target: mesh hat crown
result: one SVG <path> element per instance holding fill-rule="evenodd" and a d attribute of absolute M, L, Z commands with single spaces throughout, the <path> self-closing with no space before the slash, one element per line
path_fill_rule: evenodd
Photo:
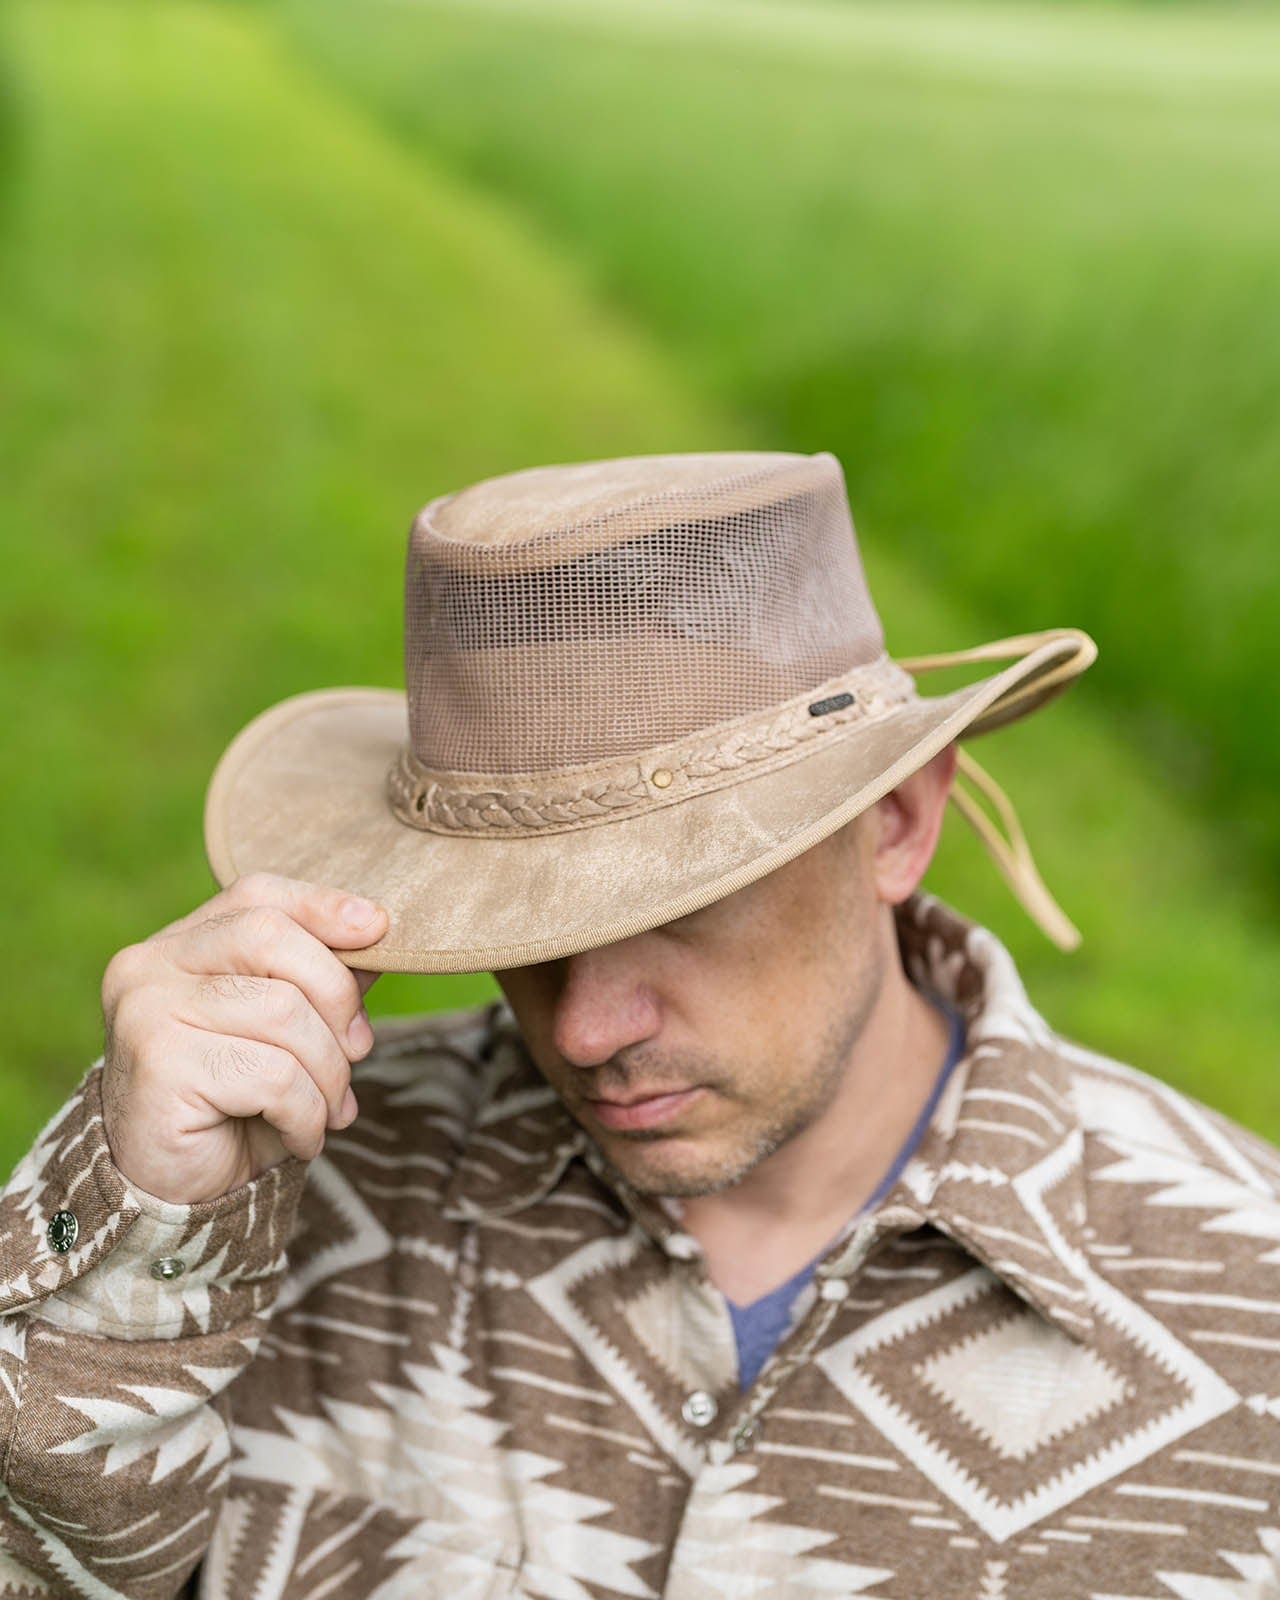
<path fill-rule="evenodd" d="M 427 766 L 491 772 L 535 772 L 635 753 L 814 690 L 825 681 L 883 657 L 884 637 L 863 577 L 840 469 L 834 457 L 707 455 L 683 458 L 677 482 L 659 457 L 570 468 L 536 468 L 484 483 L 426 506 L 411 529 L 406 587 L 406 670 L 413 751 Z"/>
<path fill-rule="evenodd" d="M 206 843 L 220 882 L 256 865 L 354 888 L 388 905 L 392 923 L 380 944 L 352 954 L 352 964 L 403 970 L 479 970 L 564 954 L 653 926 L 739 887 L 826 836 L 953 739 L 1010 721 L 1056 694 L 1093 659 L 1092 641 L 1075 629 L 1054 630 L 909 663 L 891 660 L 863 572 L 840 464 L 832 454 L 721 452 L 639 457 L 523 469 L 434 499 L 413 519 L 405 568 L 405 691 L 346 689 L 296 696 L 256 718 L 223 754 L 206 802 Z M 1007 800 L 969 757 L 961 771 L 993 800 L 1012 836 L 1006 842 L 956 786 L 955 798 L 1034 917 L 1063 945 L 1078 937 L 1041 885 Z M 948 696 L 921 698 L 913 674 L 939 664 L 1012 658 L 1015 664 Z M 451 897 L 424 946 L 432 890 Z M 612 893 L 602 900 L 590 876 L 611 869 Z"/>

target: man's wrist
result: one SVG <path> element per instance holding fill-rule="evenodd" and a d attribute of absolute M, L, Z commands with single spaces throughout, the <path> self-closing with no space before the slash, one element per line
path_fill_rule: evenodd
<path fill-rule="evenodd" d="M 112 1337 L 138 1339 L 176 1337 L 195 1328 L 207 1333 L 245 1321 L 271 1303 L 285 1267 L 285 1249 L 306 1175 L 306 1164 L 290 1156 L 250 1182 L 215 1200 L 189 1204 L 170 1203 L 137 1187 L 114 1165 L 102 1113 L 102 1061 L 100 1057 L 38 1136 L 0 1196 L 0 1312 L 29 1311 L 60 1327 Z"/>
<path fill-rule="evenodd" d="M 238 1325 L 271 1307 L 287 1266 L 286 1246 L 306 1174 L 306 1164 L 290 1157 L 244 1185 L 215 1200 L 188 1204 L 169 1202 L 149 1194 L 122 1178 L 134 1219 L 112 1249 L 94 1267 L 35 1308 L 37 1315 L 61 1328 L 116 1338 L 157 1339 L 219 1332 Z"/>

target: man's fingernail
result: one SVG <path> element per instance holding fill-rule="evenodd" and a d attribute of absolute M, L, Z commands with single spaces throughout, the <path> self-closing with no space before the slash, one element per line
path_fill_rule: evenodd
<path fill-rule="evenodd" d="M 366 1014 L 363 1010 L 358 1011 L 349 1026 L 348 1031 L 348 1040 L 351 1048 L 362 1053 L 373 1043 L 373 1034 L 371 1026 Z"/>
<path fill-rule="evenodd" d="M 378 908 L 375 904 L 365 899 L 351 898 L 343 902 L 341 909 L 342 920 L 349 928 L 358 929 L 367 926 L 376 916 Z"/>
<path fill-rule="evenodd" d="M 353 1091 L 348 1087 L 340 1111 L 341 1122 L 344 1127 L 354 1120 L 358 1111 L 358 1105 Z"/>

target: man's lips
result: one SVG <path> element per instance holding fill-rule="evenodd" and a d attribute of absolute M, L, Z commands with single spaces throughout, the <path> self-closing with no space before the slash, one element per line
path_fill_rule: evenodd
<path fill-rule="evenodd" d="M 585 1103 L 594 1118 L 604 1126 L 616 1130 L 627 1130 L 657 1126 L 675 1117 L 703 1092 L 696 1086 L 689 1089 L 651 1093 L 630 1094 L 625 1100 L 617 1098 L 588 1099 Z"/>

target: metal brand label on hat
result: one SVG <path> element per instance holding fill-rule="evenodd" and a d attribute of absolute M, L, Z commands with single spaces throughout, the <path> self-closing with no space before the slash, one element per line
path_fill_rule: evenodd
<path fill-rule="evenodd" d="M 844 692 L 810 704 L 808 710 L 811 716 L 820 716 L 845 708 L 854 703 L 855 695 L 850 692 Z"/>

